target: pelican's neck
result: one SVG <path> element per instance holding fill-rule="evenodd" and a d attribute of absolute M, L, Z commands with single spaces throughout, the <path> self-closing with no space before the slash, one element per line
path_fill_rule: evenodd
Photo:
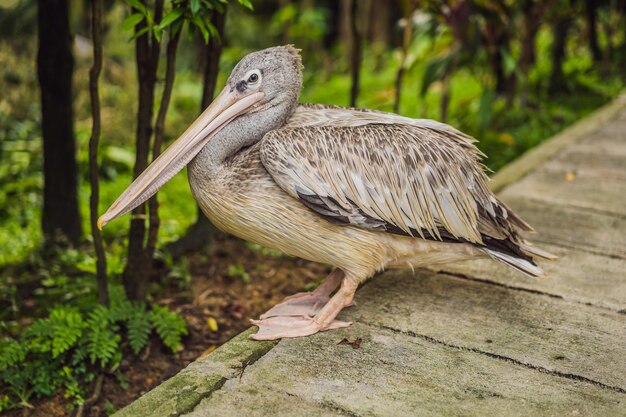
<path fill-rule="evenodd" d="M 261 140 L 266 133 L 283 126 L 295 110 L 297 102 L 278 105 L 262 111 L 242 115 L 226 125 L 213 137 L 189 164 L 189 169 L 197 177 L 211 176 L 221 168 L 226 160 L 243 148 L 252 145 Z"/>

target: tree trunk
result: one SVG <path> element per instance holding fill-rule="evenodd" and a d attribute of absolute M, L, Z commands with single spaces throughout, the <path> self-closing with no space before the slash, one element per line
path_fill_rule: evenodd
<path fill-rule="evenodd" d="M 527 77 L 531 67 L 533 66 L 536 60 L 536 36 L 541 26 L 542 18 L 546 3 L 543 1 L 525 0 L 522 6 L 522 37 L 521 46 L 520 69 L 523 75 Z"/>
<path fill-rule="evenodd" d="M 602 61 L 602 52 L 599 46 L 598 40 L 597 23 L 597 16 L 598 0 L 585 0 L 585 19 L 587 24 L 589 45 L 592 55 L 594 62 L 598 63 Z"/>
<path fill-rule="evenodd" d="M 402 56 L 400 65 L 396 74 L 394 104 L 393 109 L 394 113 L 398 113 L 400 105 L 403 81 L 406 64 L 406 60 L 408 55 L 408 50 L 410 46 L 412 38 L 412 33 L 413 25 L 411 20 L 414 12 L 415 4 L 413 1 L 407 1 L 403 3 L 405 26 L 403 31 L 402 46 L 401 50 Z"/>
<path fill-rule="evenodd" d="M 446 123 L 448 119 L 448 114 L 450 99 L 450 77 L 447 72 L 442 79 L 442 86 L 440 108 L 440 120 L 442 123 Z"/>
<path fill-rule="evenodd" d="M 619 0 L 616 7 L 621 15 L 622 17 L 621 21 L 623 34 L 622 35 L 622 43 L 619 47 L 619 53 L 618 57 L 620 61 L 621 65 L 626 64 L 626 0 Z M 626 74 L 622 70 L 622 79 L 626 79 Z"/>
<path fill-rule="evenodd" d="M 514 74 L 506 75 L 504 69 L 504 64 L 502 50 L 509 50 L 509 35 L 506 28 L 502 27 L 503 22 L 487 22 L 488 43 L 487 48 L 491 69 L 496 81 L 495 90 L 497 94 L 511 95 L 515 89 L 515 78 Z"/>
<path fill-rule="evenodd" d="M 350 66 L 351 81 L 350 100 L 350 107 L 356 107 L 360 86 L 360 71 L 362 56 L 362 39 L 359 33 L 357 24 L 358 14 L 357 0 L 351 0 L 350 11 L 350 22 L 351 44 L 350 49 L 351 53 Z"/>
<path fill-rule="evenodd" d="M 390 2 L 373 1 L 370 7 L 368 21 L 369 19 L 368 37 L 367 37 L 370 44 L 380 44 L 388 49 L 391 45 L 392 24 L 391 15 L 394 4 Z"/>
<path fill-rule="evenodd" d="M 214 95 L 219 72 L 219 63 L 222 51 L 223 45 L 224 28 L 226 16 L 226 7 L 224 7 L 224 14 L 216 13 L 212 16 L 212 23 L 216 29 L 219 35 L 219 39 L 215 37 L 211 37 L 208 44 L 204 49 L 204 54 L 205 64 L 203 78 L 203 93 L 200 112 L 201 113 L 208 107 L 213 100 Z"/>
<path fill-rule="evenodd" d="M 562 64 L 565 57 L 567 36 L 572 23 L 572 17 L 569 15 L 559 17 L 553 26 L 553 41 L 551 57 L 552 63 L 552 70 L 549 83 L 549 90 L 552 92 L 556 92 L 564 90 L 567 87 L 563 73 Z"/>
<path fill-rule="evenodd" d="M 170 36 L 166 50 L 166 62 L 165 81 L 161 100 L 155 124 L 155 131 L 152 155 L 152 162 L 160 155 L 164 135 L 166 114 L 168 110 L 175 79 L 175 73 L 176 57 L 181 33 L 180 29 L 175 35 L 170 32 Z M 158 232 L 160 224 L 160 219 L 158 213 L 158 195 L 154 195 L 148 202 L 149 214 L 149 223 L 148 238 L 146 246 L 146 256 L 150 259 L 154 258 L 158 236 Z"/>
<path fill-rule="evenodd" d="M 218 31 L 220 38 L 211 37 L 208 44 L 203 49 L 204 74 L 203 91 L 200 113 L 204 111 L 213 100 L 214 94 L 219 73 L 219 63 L 223 45 L 224 27 L 226 15 L 226 7 L 223 14 L 215 13 L 212 17 L 212 23 Z M 195 222 L 189 228 L 184 236 L 167 246 L 167 250 L 175 257 L 181 256 L 183 254 L 200 248 L 212 242 L 217 230 L 211 223 L 201 210 L 197 205 L 197 217 Z"/>
<path fill-rule="evenodd" d="M 102 0 L 92 0 L 91 7 L 91 20 L 93 51 L 94 62 L 89 75 L 89 84 L 92 114 L 92 132 L 89 144 L 89 174 L 91 187 L 90 204 L 90 223 L 96 257 L 96 276 L 98 291 L 98 299 L 101 305 L 109 306 L 109 299 L 106 269 L 106 257 L 100 232 L 97 226 L 99 195 L 98 168 L 97 153 L 101 130 L 101 123 L 100 102 L 98 81 L 102 67 Z"/>
<path fill-rule="evenodd" d="M 37 60 L 37 70 L 41 94 L 41 104 L 44 163 L 44 187 L 42 221 L 42 229 L 47 243 L 54 243 L 65 238 L 75 244 L 79 242 L 82 233 L 77 194 L 78 171 L 75 156 L 75 140 L 73 128 L 72 85 L 73 66 L 72 43 L 69 25 L 69 4 L 67 0 L 39 0 L 38 5 L 38 36 L 39 46 Z"/>
<path fill-rule="evenodd" d="M 134 176 L 136 179 L 147 166 L 152 132 L 152 121 L 154 101 L 154 93 L 160 48 L 160 44 L 148 33 L 136 38 L 136 59 L 139 87 L 139 99 L 137 115 L 136 138 L 136 155 L 134 171 Z M 132 299 L 143 300 L 147 294 L 149 277 L 152 269 L 152 259 L 148 258 L 144 245 L 146 234 L 145 219 L 146 209 L 145 204 L 140 204 L 132 213 L 129 235 L 128 257 L 123 276 L 123 283 L 128 297 Z M 161 21 L 163 7 L 163 0 L 157 0 L 155 7 L 155 22 Z M 136 26 L 135 31 L 139 31 L 146 26 L 144 21 Z"/>
<path fill-rule="evenodd" d="M 340 15 L 338 19 L 338 31 L 340 40 L 345 46 L 347 52 L 349 50 L 351 34 L 351 14 L 352 0 L 340 0 L 339 7 Z"/>

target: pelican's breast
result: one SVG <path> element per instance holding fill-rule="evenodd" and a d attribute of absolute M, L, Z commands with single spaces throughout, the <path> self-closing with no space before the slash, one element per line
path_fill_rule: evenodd
<path fill-rule="evenodd" d="M 337 225 L 317 215 L 281 189 L 266 171 L 259 157 L 259 146 L 256 145 L 239 153 L 216 170 L 210 173 L 203 170 L 203 166 L 198 160 L 189 165 L 189 179 L 192 192 L 204 213 L 219 229 L 243 239 L 268 247 L 274 248 L 297 257 L 353 270 L 365 270 L 370 271 L 381 268 L 385 262 L 387 251 L 385 243 L 378 238 L 380 234 L 356 228 Z"/>

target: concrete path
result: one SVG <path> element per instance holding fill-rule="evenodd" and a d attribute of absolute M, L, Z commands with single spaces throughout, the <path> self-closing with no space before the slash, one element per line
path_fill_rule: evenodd
<path fill-rule="evenodd" d="M 626 416 L 626 98 L 622 97 L 510 165 L 495 177 L 494 186 L 507 203 L 539 231 L 531 240 L 561 257 L 558 262 L 543 264 L 550 278 L 533 280 L 488 260 L 448 266 L 441 271 L 389 272 L 374 278 L 357 292 L 357 306 L 344 311 L 339 319 L 355 322 L 350 328 L 279 342 L 255 342 L 248 339 L 248 330 L 203 359 L 198 361 L 121 411 L 115 416 L 411 416 L 415 415 L 512 416 L 545 415 L 566 416 Z M 340 343 L 344 338 L 353 344 Z"/>

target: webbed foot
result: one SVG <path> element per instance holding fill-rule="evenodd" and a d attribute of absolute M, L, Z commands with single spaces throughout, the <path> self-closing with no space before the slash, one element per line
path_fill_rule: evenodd
<path fill-rule="evenodd" d="M 329 301 L 330 297 L 323 294 L 316 294 L 313 292 L 302 292 L 288 297 L 282 302 L 276 305 L 260 316 L 261 320 L 282 316 L 294 316 L 311 317 L 315 316 L 328 301 Z"/>
<path fill-rule="evenodd" d="M 353 323 L 334 320 L 329 325 L 324 325 L 316 322 L 314 318 L 298 316 L 297 317 L 287 316 L 281 316 L 279 317 L 272 317 L 261 320 L 250 320 L 253 324 L 259 327 L 258 332 L 250 337 L 255 340 L 274 340 L 282 338 L 291 338 L 311 335 L 322 331 L 341 328 L 350 326 Z"/>
<path fill-rule="evenodd" d="M 294 297 L 287 298 L 284 302 L 278 305 L 263 315 L 261 320 L 250 320 L 253 324 L 259 327 L 259 331 L 250 338 L 257 340 L 271 340 L 307 336 L 322 331 L 346 327 L 353 323 L 334 320 L 343 308 L 351 305 L 359 281 L 345 274 L 339 270 L 335 270 L 317 290 L 309 294 L 298 294 Z M 341 288 L 329 299 L 330 294 L 341 281 Z M 315 311 L 315 317 L 310 316 L 311 310 Z M 296 311 L 301 314 L 296 315 L 288 314 Z M 326 296 L 327 302 L 320 303 Z"/>
<path fill-rule="evenodd" d="M 340 284 L 344 274 L 340 269 L 334 269 L 328 276 L 320 286 L 311 292 L 302 292 L 286 297 L 283 302 L 276 305 L 259 317 L 263 320 L 273 317 L 288 316 L 295 316 L 312 317 L 316 315 L 330 299 L 330 295 L 335 291 Z"/>

